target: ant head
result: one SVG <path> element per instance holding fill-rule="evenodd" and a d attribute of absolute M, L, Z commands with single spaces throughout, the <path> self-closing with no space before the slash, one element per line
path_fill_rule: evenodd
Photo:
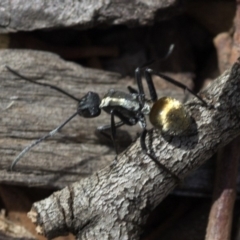
<path fill-rule="evenodd" d="M 91 118 L 99 116 L 101 112 L 101 110 L 99 107 L 101 101 L 99 95 L 96 93 L 92 92 L 88 92 L 84 97 L 80 99 L 77 110 L 79 115 L 85 118 Z"/>

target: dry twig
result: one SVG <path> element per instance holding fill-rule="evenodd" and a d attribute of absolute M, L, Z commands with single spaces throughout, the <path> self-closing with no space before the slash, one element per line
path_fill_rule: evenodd
<path fill-rule="evenodd" d="M 70 232 L 76 234 L 78 239 L 138 239 L 149 213 L 176 185 L 175 179 L 163 169 L 159 169 L 153 161 L 142 152 L 139 141 L 138 140 L 124 152 L 118 156 L 117 164 L 108 167 L 86 179 L 71 185 L 42 201 L 35 203 L 29 215 L 38 226 L 38 230 L 49 238 Z M 147 139 L 147 145 L 151 152 L 155 154 L 159 161 L 175 174 L 183 178 L 199 166 L 210 157 L 221 147 L 233 140 L 240 132 L 240 85 L 239 81 L 240 75 L 240 65 L 238 61 L 230 71 L 226 72 L 221 76 L 206 90 L 200 94 L 216 108 L 209 109 L 205 108 L 195 99 L 187 103 L 186 107 L 193 117 L 193 122 L 187 134 L 179 137 L 162 136 L 160 132 L 155 129 L 148 132 Z"/>

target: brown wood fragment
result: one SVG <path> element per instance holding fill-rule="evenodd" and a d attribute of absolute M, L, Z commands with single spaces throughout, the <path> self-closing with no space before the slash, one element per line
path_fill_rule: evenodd
<path fill-rule="evenodd" d="M 8 220 L 12 221 L 14 223 L 24 227 L 27 230 L 34 236 L 40 240 L 44 240 L 45 238 L 36 234 L 35 228 L 33 224 L 27 216 L 27 212 L 29 211 L 31 207 L 31 203 L 30 201 L 24 193 L 17 188 L 13 188 L 15 187 L 1 185 L 0 188 L 0 197 L 4 204 L 4 206 L 8 214 L 7 213 Z"/>
<path fill-rule="evenodd" d="M 218 66 L 221 73 L 222 73 L 231 66 L 231 62 L 229 61 L 231 54 L 233 41 L 232 38 L 229 33 L 221 33 L 216 36 L 214 40 L 214 44 L 217 50 L 218 58 Z"/>
<path fill-rule="evenodd" d="M 233 141 L 219 151 L 218 155 L 216 173 L 214 188 L 213 197 L 213 201 L 210 212 L 208 222 L 206 233 L 205 240 L 210 240 L 214 239 L 219 240 L 227 240 L 231 239 L 232 225 L 233 215 L 233 211 L 236 198 L 236 193 L 238 170 L 238 165 L 240 157 L 240 153 L 239 148 L 240 138 L 238 137 Z"/>
<path fill-rule="evenodd" d="M 119 156 L 117 163 L 107 167 L 88 178 L 84 179 L 69 186 L 60 191 L 56 192 L 48 198 L 34 204 L 31 213 L 37 212 L 37 224 L 48 238 L 72 232 L 77 235 L 77 239 L 138 239 L 141 232 L 141 226 L 145 223 L 150 211 L 156 207 L 161 201 L 177 184 L 174 178 L 162 169 L 158 168 L 152 160 L 142 152 L 139 139 Z M 183 178 L 212 156 L 220 148 L 227 144 L 240 134 L 240 65 L 237 61 L 231 70 L 227 71 L 221 76 L 207 89 L 200 94 L 215 107 L 210 109 L 203 106 L 195 99 L 184 105 L 191 114 L 194 120 L 189 130 L 185 135 L 177 137 L 162 136 L 160 132 L 156 129 L 148 131 L 146 142 L 150 150 L 159 160 L 162 164 L 179 177 Z"/>
<path fill-rule="evenodd" d="M 36 238 L 31 234 L 22 226 L 18 225 L 15 223 L 5 218 L 4 214 L 2 212 L 0 215 L 0 239 L 3 240 L 15 240 L 19 239 L 26 240 L 35 240 Z"/>
<path fill-rule="evenodd" d="M 239 148 L 240 139 L 239 137 L 222 149 L 218 154 L 217 166 L 216 171 L 216 176 L 213 195 L 213 201 L 209 216 L 209 219 L 205 239 L 208 240 L 216 239 L 217 240 L 227 240 L 231 239 L 232 226 L 233 214 L 233 210 L 236 198 L 236 187 L 238 175 L 238 165 L 240 157 L 240 153 Z M 224 33 L 220 34 L 216 37 L 214 42 L 217 49 L 218 55 L 219 69 L 221 73 L 230 65 L 239 57 L 240 49 L 240 40 L 239 36 L 240 30 L 239 24 L 240 16 L 240 1 L 237 1 L 237 10 L 235 20 L 235 32 L 233 38 L 228 33 Z"/>
<path fill-rule="evenodd" d="M 232 142 L 227 146 L 222 149 L 219 153 L 218 163 L 217 170 L 215 186 L 213 198 L 213 204 L 210 212 L 208 225 L 205 239 L 208 240 L 216 239 L 217 240 L 227 240 L 231 239 L 232 224 L 233 214 L 233 210 L 236 198 L 236 185 L 238 169 L 238 164 L 240 157 L 240 153 L 239 148 L 240 138 L 238 137 Z"/>

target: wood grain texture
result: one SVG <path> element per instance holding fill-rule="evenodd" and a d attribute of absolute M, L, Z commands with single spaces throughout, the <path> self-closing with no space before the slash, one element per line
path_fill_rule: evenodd
<path fill-rule="evenodd" d="M 66 27 L 76 27 L 84 29 L 100 25 L 116 25 L 123 24 L 131 26 L 152 24 L 159 10 L 168 9 L 167 12 L 162 11 L 160 17 L 166 19 L 180 11 L 173 7 L 177 1 L 175 0 L 153 1 L 155 0 L 145 1 L 140 0 L 136 1 L 122 1 L 110 0 L 106 1 L 100 0 L 85 1 L 69 0 L 56 0 L 50 1 L 34 0 L 26 1 L 22 0 L 16 1 L 4 0 L 0 2 L 0 32 L 30 31 L 38 29 L 44 29 Z"/>
<path fill-rule="evenodd" d="M 76 111 L 77 103 L 62 94 L 50 89 L 29 83 L 16 77 L 5 69 L 6 64 L 17 70 L 24 75 L 31 77 L 40 77 L 47 81 L 52 81 L 52 83 L 72 93 L 73 95 L 81 97 L 89 91 L 99 91 L 103 95 L 104 85 L 111 86 L 115 85 L 120 76 L 112 73 L 105 73 L 101 71 L 93 71 L 89 69 L 85 69 L 75 64 L 66 62 L 62 60 L 56 55 L 42 52 L 14 51 L 1 51 L 1 60 L 1 116 L 1 170 L 5 172 L 3 175 L 2 181 L 34 186 L 38 185 L 54 187 L 66 186 L 68 182 L 76 181 L 76 177 L 86 176 L 92 173 L 93 170 L 105 165 L 112 161 L 112 157 L 115 153 L 111 149 L 111 143 L 103 138 L 103 142 L 102 146 L 94 144 L 100 140 L 94 131 L 99 125 L 109 123 L 107 114 L 91 120 L 77 117 L 64 128 L 61 133 L 50 139 L 29 152 L 21 161 L 17 170 L 22 173 L 11 173 L 5 171 L 16 154 L 20 152 L 23 148 L 36 139 L 58 126 Z M 42 178 L 45 171 L 46 176 Z"/>
<path fill-rule="evenodd" d="M 61 188 L 90 175 L 94 172 L 112 163 L 115 156 L 112 143 L 107 139 L 99 134 L 96 127 L 110 123 L 110 116 L 104 112 L 97 118 L 87 119 L 77 117 L 64 127 L 58 134 L 37 146 L 24 156 L 17 165 L 15 173 L 7 171 L 12 161 L 21 150 L 37 139 L 58 126 L 76 111 L 77 103 L 66 96 L 52 89 L 30 83 L 15 76 L 6 70 L 5 65 L 8 65 L 23 75 L 34 78 L 40 78 L 39 81 L 53 84 L 80 98 L 89 91 L 97 91 L 102 98 L 110 88 L 126 91 L 128 85 L 136 86 L 130 78 L 121 79 L 119 74 L 84 68 L 76 64 L 64 61 L 56 55 L 45 52 L 17 50 L 2 50 L 0 54 L 0 94 L 1 100 L 0 105 L 1 109 L 0 122 L 0 182 L 4 183 L 31 186 L 40 186 L 50 188 L 56 187 Z M 118 143 L 121 151 L 131 144 L 141 130 L 138 126 L 118 129 L 117 134 Z M 164 94 L 173 95 L 182 101 L 186 96 L 181 89 L 172 91 L 164 90 Z"/>
<path fill-rule="evenodd" d="M 34 204 L 30 215 L 38 226 L 38 230 L 50 238 L 63 234 L 69 231 L 77 235 L 77 239 L 139 239 L 142 230 L 141 226 L 145 223 L 150 211 L 156 207 L 162 200 L 177 184 L 174 178 L 162 169 L 158 168 L 150 158 L 141 151 L 139 139 L 120 155 L 117 163 L 107 167 L 88 178 L 75 183 L 55 193 L 48 198 Z M 202 105 L 195 99 L 186 103 L 186 107 L 193 117 L 193 121 L 189 130 L 185 135 L 177 137 L 162 136 L 158 130 L 154 129 L 147 133 L 147 145 L 149 149 L 159 160 L 164 165 L 181 178 L 185 177 L 209 158 L 221 147 L 228 143 L 240 134 L 240 65 L 237 61 L 231 70 L 227 71 L 215 81 L 201 95 L 206 101 L 214 105 L 213 109 L 208 109 Z"/>

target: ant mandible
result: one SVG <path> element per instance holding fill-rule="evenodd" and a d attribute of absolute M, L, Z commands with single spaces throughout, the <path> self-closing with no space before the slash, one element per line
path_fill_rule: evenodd
<path fill-rule="evenodd" d="M 49 87 L 58 91 L 78 102 L 77 111 L 59 126 L 24 149 L 13 161 L 9 170 L 13 170 L 15 166 L 25 153 L 29 151 L 33 147 L 44 140 L 52 136 L 61 129 L 71 120 L 77 115 L 79 115 L 85 118 L 93 118 L 99 116 L 102 110 L 111 115 L 111 124 L 97 128 L 102 132 L 108 129 L 111 129 L 111 138 L 117 155 L 116 136 L 116 128 L 126 125 L 132 126 L 139 123 L 142 129 L 140 137 L 140 142 L 142 150 L 146 154 L 157 164 L 169 173 L 179 180 L 178 176 L 177 176 L 172 173 L 164 166 L 157 161 L 155 157 L 151 155 L 148 151 L 145 141 L 147 130 L 145 115 L 149 115 L 150 123 L 155 127 L 159 129 L 164 133 L 172 135 L 179 135 L 188 129 L 191 122 L 191 118 L 181 102 L 171 97 L 163 97 L 158 99 L 155 87 L 152 80 L 152 75 L 155 75 L 183 89 L 188 91 L 202 102 L 205 107 L 209 105 L 199 96 L 183 84 L 165 75 L 148 68 L 149 63 L 135 69 L 135 77 L 138 87 L 138 91 L 131 87 L 128 87 L 129 93 L 110 89 L 106 95 L 101 100 L 97 92 L 89 92 L 80 99 L 57 87 L 50 84 L 36 82 L 29 78 L 20 74 L 8 66 L 5 67 L 15 75 L 32 83 Z M 151 100 L 146 100 L 142 82 L 143 75 L 144 75 L 149 91 Z M 174 47 L 173 43 L 169 49 L 167 54 L 164 59 L 170 55 Z M 119 122 L 115 123 L 115 115 L 121 120 Z"/>

